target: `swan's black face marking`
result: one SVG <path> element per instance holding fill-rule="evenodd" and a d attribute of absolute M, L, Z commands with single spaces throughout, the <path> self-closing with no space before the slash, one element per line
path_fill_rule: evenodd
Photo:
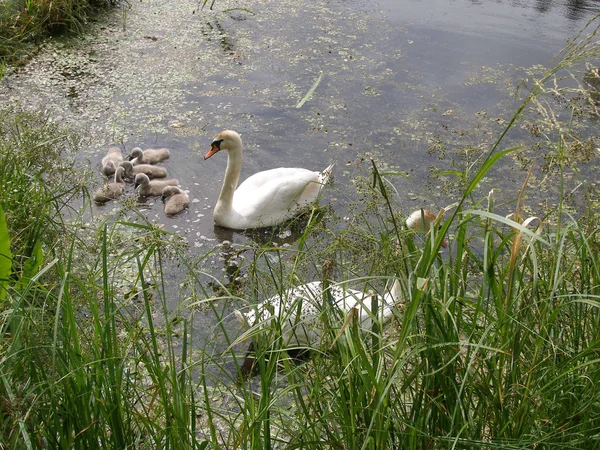
<path fill-rule="evenodd" d="M 220 147 L 223 141 L 223 139 L 216 139 L 212 141 L 210 150 L 208 151 L 204 157 L 204 160 L 206 160 L 216 153 L 220 151 L 221 149 Z"/>

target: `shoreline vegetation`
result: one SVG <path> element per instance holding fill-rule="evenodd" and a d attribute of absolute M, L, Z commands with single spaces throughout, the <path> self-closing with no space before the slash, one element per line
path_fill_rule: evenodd
<path fill-rule="evenodd" d="M 336 219 L 324 207 L 312 211 L 294 248 L 255 243 L 244 266 L 242 281 L 225 285 L 199 268 L 206 255 L 192 258 L 179 238 L 148 222 L 131 202 L 124 202 L 111 216 L 91 221 L 85 213 L 91 206 L 87 170 L 74 156 L 81 140 L 41 113 L 26 112 L 17 107 L 0 109 L 0 313 L 0 447 L 10 449 L 58 448 L 315 449 L 541 448 L 545 449 L 596 448 L 600 443 L 600 247 L 598 202 L 588 185 L 580 188 L 588 206 L 576 218 L 567 206 L 570 193 L 562 189 L 570 166 L 569 148 L 588 144 L 575 135 L 576 123 L 593 113 L 594 100 L 585 88 L 559 87 L 570 69 L 600 55 L 595 31 L 584 30 L 565 50 L 558 65 L 530 83 L 529 92 L 484 158 L 464 169 L 462 194 L 427 237 L 412 236 L 402 225 L 407 211 L 401 211 L 393 187 L 394 173 L 379 171 L 376 161 L 356 188 L 361 199 L 347 228 L 333 230 L 322 222 Z M 231 333 L 234 309 L 248 308 L 295 285 L 318 280 L 326 286 L 342 281 L 355 289 L 381 292 L 393 279 L 401 282 L 403 301 L 386 327 L 375 319 L 369 330 L 361 330 L 351 314 L 344 318 L 324 299 L 319 319 L 325 330 L 321 342 L 312 348 L 285 348 L 280 320 Z M 537 112 L 552 155 L 558 192 L 553 208 L 535 216 L 526 214 L 529 174 L 522 172 L 522 188 L 512 204 L 496 205 L 493 191 L 482 192 L 480 184 L 503 159 L 513 157 L 521 149 L 504 147 L 505 136 L 516 127 L 523 127 L 528 107 Z M 544 119 L 554 117 L 548 99 L 561 96 L 572 111 L 570 126 Z M 202 332 L 215 340 L 198 347 L 194 320 L 211 313 L 215 327 Z M 242 378 L 245 349 L 253 342 L 257 377 Z M 167 299 L 175 290 L 180 297 L 179 309 L 170 311 Z M 299 361 L 291 355 L 302 349 L 311 357 Z M 451 249 L 440 253 L 442 239 L 449 238 Z M 182 277 L 173 287 L 173 266 Z M 75 210 L 74 198 L 85 205 Z"/>
<path fill-rule="evenodd" d="M 6 0 L 1 2 L 0 11 L 0 76 L 4 73 L 8 65 L 19 65 L 24 64 L 36 43 L 45 36 L 66 33 L 79 33 L 83 31 L 88 20 L 96 15 L 98 10 L 107 8 L 117 4 L 117 0 L 56 0 L 52 1 L 30 0 Z"/>

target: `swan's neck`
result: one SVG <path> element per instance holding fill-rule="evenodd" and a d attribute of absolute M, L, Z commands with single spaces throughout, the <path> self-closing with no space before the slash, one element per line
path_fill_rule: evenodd
<path fill-rule="evenodd" d="M 231 210 L 232 206 L 234 193 L 237 187 L 240 175 L 242 163 L 242 147 L 241 143 L 237 143 L 228 150 L 228 161 L 223 184 L 215 210 L 215 214 L 222 214 Z"/>

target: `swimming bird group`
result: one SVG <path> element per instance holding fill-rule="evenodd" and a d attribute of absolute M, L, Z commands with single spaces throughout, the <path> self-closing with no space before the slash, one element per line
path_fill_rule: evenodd
<path fill-rule="evenodd" d="M 221 151 L 228 152 L 227 165 L 223 182 L 213 213 L 214 225 L 235 230 L 245 230 L 279 225 L 299 215 L 317 203 L 324 187 L 331 178 L 333 163 L 321 171 L 313 171 L 302 168 L 276 168 L 259 172 L 246 179 L 238 186 L 242 165 L 243 146 L 240 135 L 232 130 L 224 130 L 213 139 L 204 161 Z M 382 324 L 394 315 L 394 310 L 403 303 L 400 284 L 396 277 L 391 277 L 390 285 L 382 295 L 347 288 L 344 283 L 334 283 L 326 287 L 319 281 L 299 285 L 261 302 L 245 312 L 237 310 L 233 313 L 245 330 L 254 327 L 266 327 L 275 319 L 279 320 L 283 338 L 288 345 L 317 345 L 322 337 L 324 323 L 319 319 L 325 297 L 340 316 L 340 320 L 346 320 L 349 314 L 355 314 L 360 327 L 369 329 L 376 317 Z M 124 161 L 119 148 L 111 147 L 102 161 L 102 172 L 108 175 L 114 173 L 114 181 L 102 187 L 94 197 L 95 201 L 116 198 L 124 191 L 123 176 L 134 178 L 139 195 L 150 196 L 162 195 L 166 214 L 173 215 L 188 206 L 189 196 L 178 187 L 178 180 L 158 180 L 152 178 L 166 178 L 166 169 L 154 165 L 170 158 L 169 149 L 133 149 L 129 161 Z M 412 213 L 405 222 L 407 228 L 416 232 L 430 233 L 441 219 L 429 211 L 421 209 Z M 371 311 L 371 302 L 374 297 L 380 306 L 378 312 Z"/>
<path fill-rule="evenodd" d="M 242 140 L 237 132 L 225 129 L 216 136 L 204 158 L 206 160 L 222 150 L 228 151 L 228 160 L 223 183 L 213 214 L 215 225 L 239 230 L 277 225 L 292 218 L 317 202 L 324 186 L 330 178 L 333 164 L 319 172 L 298 168 L 278 168 L 260 172 L 251 176 L 238 186 L 242 163 Z M 371 311 L 373 294 L 348 288 L 342 283 L 325 287 L 321 281 L 315 281 L 291 288 L 252 307 L 247 311 L 235 310 L 234 315 L 245 330 L 254 327 L 265 329 L 275 320 L 279 320 L 279 327 L 285 344 L 293 346 L 315 346 L 321 341 L 325 324 L 320 318 L 326 297 L 342 323 L 352 314 L 356 314 L 358 326 L 362 329 L 370 329 L 374 319 L 378 319 L 382 324 L 392 317 L 394 310 L 403 303 L 400 284 L 397 278 L 393 278 L 390 288 L 381 295 L 374 295 L 380 307 L 379 312 Z M 406 227 L 412 231 L 428 233 L 439 219 L 428 210 L 417 210 L 406 219 Z M 444 240 L 442 246 L 447 246 Z"/>
<path fill-rule="evenodd" d="M 114 181 L 103 184 L 94 194 L 93 198 L 96 203 L 101 204 L 121 196 L 125 191 L 125 179 L 133 180 L 137 195 L 141 197 L 156 196 L 161 196 L 164 204 L 165 213 L 169 216 L 173 216 L 189 206 L 189 197 L 187 193 L 178 187 L 179 181 L 175 179 L 163 179 L 168 175 L 165 167 L 155 165 L 170 158 L 170 150 L 165 148 L 141 150 L 138 146 L 132 150 L 128 160 L 124 160 L 121 150 L 117 147 L 110 147 L 106 155 L 101 160 L 102 165 L 101 172 L 107 176 L 114 175 Z"/>

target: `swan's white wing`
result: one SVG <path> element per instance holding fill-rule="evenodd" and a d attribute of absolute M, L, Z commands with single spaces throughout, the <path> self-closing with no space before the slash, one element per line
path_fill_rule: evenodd
<path fill-rule="evenodd" d="M 319 173 L 299 168 L 280 168 L 257 173 L 246 180 L 235 191 L 233 199 L 233 209 L 249 223 L 265 226 L 274 225 L 294 216 L 299 208 L 302 208 L 316 201 L 322 186 Z"/>
<path fill-rule="evenodd" d="M 267 170 L 256 173 L 250 176 L 239 185 L 237 189 L 248 190 L 258 189 L 264 185 L 279 180 L 287 180 L 296 177 L 300 179 L 317 179 L 318 173 L 316 172 L 301 168 L 274 168 L 276 169 Z"/>
<path fill-rule="evenodd" d="M 324 329 L 324 324 L 319 317 L 323 306 L 323 294 L 321 282 L 317 281 L 298 286 L 286 291 L 281 295 L 274 296 L 262 302 L 253 309 L 245 314 L 247 323 L 251 325 L 266 326 L 275 318 L 279 320 L 285 342 L 290 345 L 315 345 L 320 342 Z M 332 301 L 339 314 L 339 321 L 338 326 L 342 326 L 345 321 L 350 310 L 354 308 L 358 309 L 358 319 L 360 328 L 366 331 L 371 329 L 372 324 L 371 301 L 372 294 L 366 293 L 352 289 L 347 289 L 338 285 L 331 288 Z M 379 307 L 384 309 L 384 316 L 391 306 L 386 304 L 381 297 L 377 295 Z M 378 312 L 377 316 L 381 317 L 381 312 Z"/>
<path fill-rule="evenodd" d="M 281 295 L 276 295 L 262 302 L 249 311 L 243 314 L 248 325 L 262 327 L 268 326 L 275 319 L 279 320 L 285 343 L 292 345 L 310 345 L 318 342 L 320 334 L 317 323 L 322 291 L 320 282 L 313 282 L 284 291 Z M 238 311 L 238 320 L 244 321 Z"/>

